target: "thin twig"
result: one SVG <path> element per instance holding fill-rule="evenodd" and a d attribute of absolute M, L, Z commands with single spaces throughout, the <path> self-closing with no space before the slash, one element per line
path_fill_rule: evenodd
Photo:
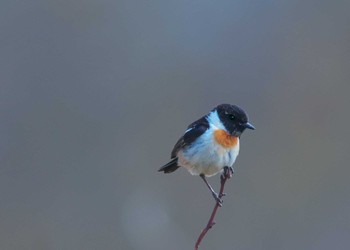
<path fill-rule="evenodd" d="M 203 239 L 208 231 L 215 225 L 214 219 L 216 215 L 217 211 L 217 210 L 220 206 L 219 202 L 217 202 L 212 212 L 208 222 L 206 226 L 202 231 L 197 240 L 195 246 L 195 250 L 198 250 L 200 244 Z M 233 169 L 231 168 L 225 167 L 223 174 L 220 177 L 221 186 L 220 189 L 219 194 L 219 198 L 221 198 L 225 195 L 224 192 L 224 188 L 226 181 L 232 177 L 233 173 Z"/>

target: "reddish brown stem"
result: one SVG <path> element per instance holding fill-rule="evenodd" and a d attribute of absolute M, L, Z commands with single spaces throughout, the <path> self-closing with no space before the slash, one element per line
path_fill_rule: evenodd
<path fill-rule="evenodd" d="M 206 226 L 202 231 L 197 240 L 195 246 L 195 250 L 198 250 L 200 244 L 203 239 L 208 231 L 215 225 L 214 219 L 216 215 L 217 211 L 220 206 L 221 205 L 217 202 L 212 212 L 208 222 Z M 219 197 L 221 198 L 225 195 L 224 192 L 224 187 L 227 180 L 228 179 L 232 177 L 233 172 L 232 168 L 225 168 L 224 173 L 220 176 L 221 184 L 219 193 Z"/>

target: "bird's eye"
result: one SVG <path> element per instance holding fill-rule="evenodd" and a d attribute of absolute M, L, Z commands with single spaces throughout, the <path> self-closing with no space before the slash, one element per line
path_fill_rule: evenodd
<path fill-rule="evenodd" d="M 234 115 L 230 114 L 229 113 L 228 117 L 230 120 L 234 120 L 236 117 Z"/>

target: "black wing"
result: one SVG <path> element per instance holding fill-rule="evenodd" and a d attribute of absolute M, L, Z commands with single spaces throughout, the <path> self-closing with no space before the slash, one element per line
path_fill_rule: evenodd
<path fill-rule="evenodd" d="M 190 125 L 189 125 L 186 133 L 178 140 L 173 149 L 171 155 L 171 161 L 166 164 L 159 169 L 158 171 L 162 171 L 165 173 L 169 173 L 173 172 L 180 167 L 177 165 L 178 161 L 177 154 L 179 150 L 191 144 L 209 128 L 209 124 L 205 116 Z"/>
<path fill-rule="evenodd" d="M 206 115 L 188 126 L 187 132 L 178 140 L 173 149 L 171 153 L 171 158 L 175 158 L 176 157 L 179 150 L 191 144 L 209 128 L 209 124 L 206 118 Z"/>

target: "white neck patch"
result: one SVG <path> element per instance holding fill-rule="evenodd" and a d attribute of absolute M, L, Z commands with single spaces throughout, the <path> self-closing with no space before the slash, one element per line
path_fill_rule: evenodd
<path fill-rule="evenodd" d="M 210 127 L 214 129 L 221 129 L 226 130 L 226 129 L 222 123 L 220 119 L 216 110 L 215 110 L 210 113 L 209 114 L 207 117 Z"/>

